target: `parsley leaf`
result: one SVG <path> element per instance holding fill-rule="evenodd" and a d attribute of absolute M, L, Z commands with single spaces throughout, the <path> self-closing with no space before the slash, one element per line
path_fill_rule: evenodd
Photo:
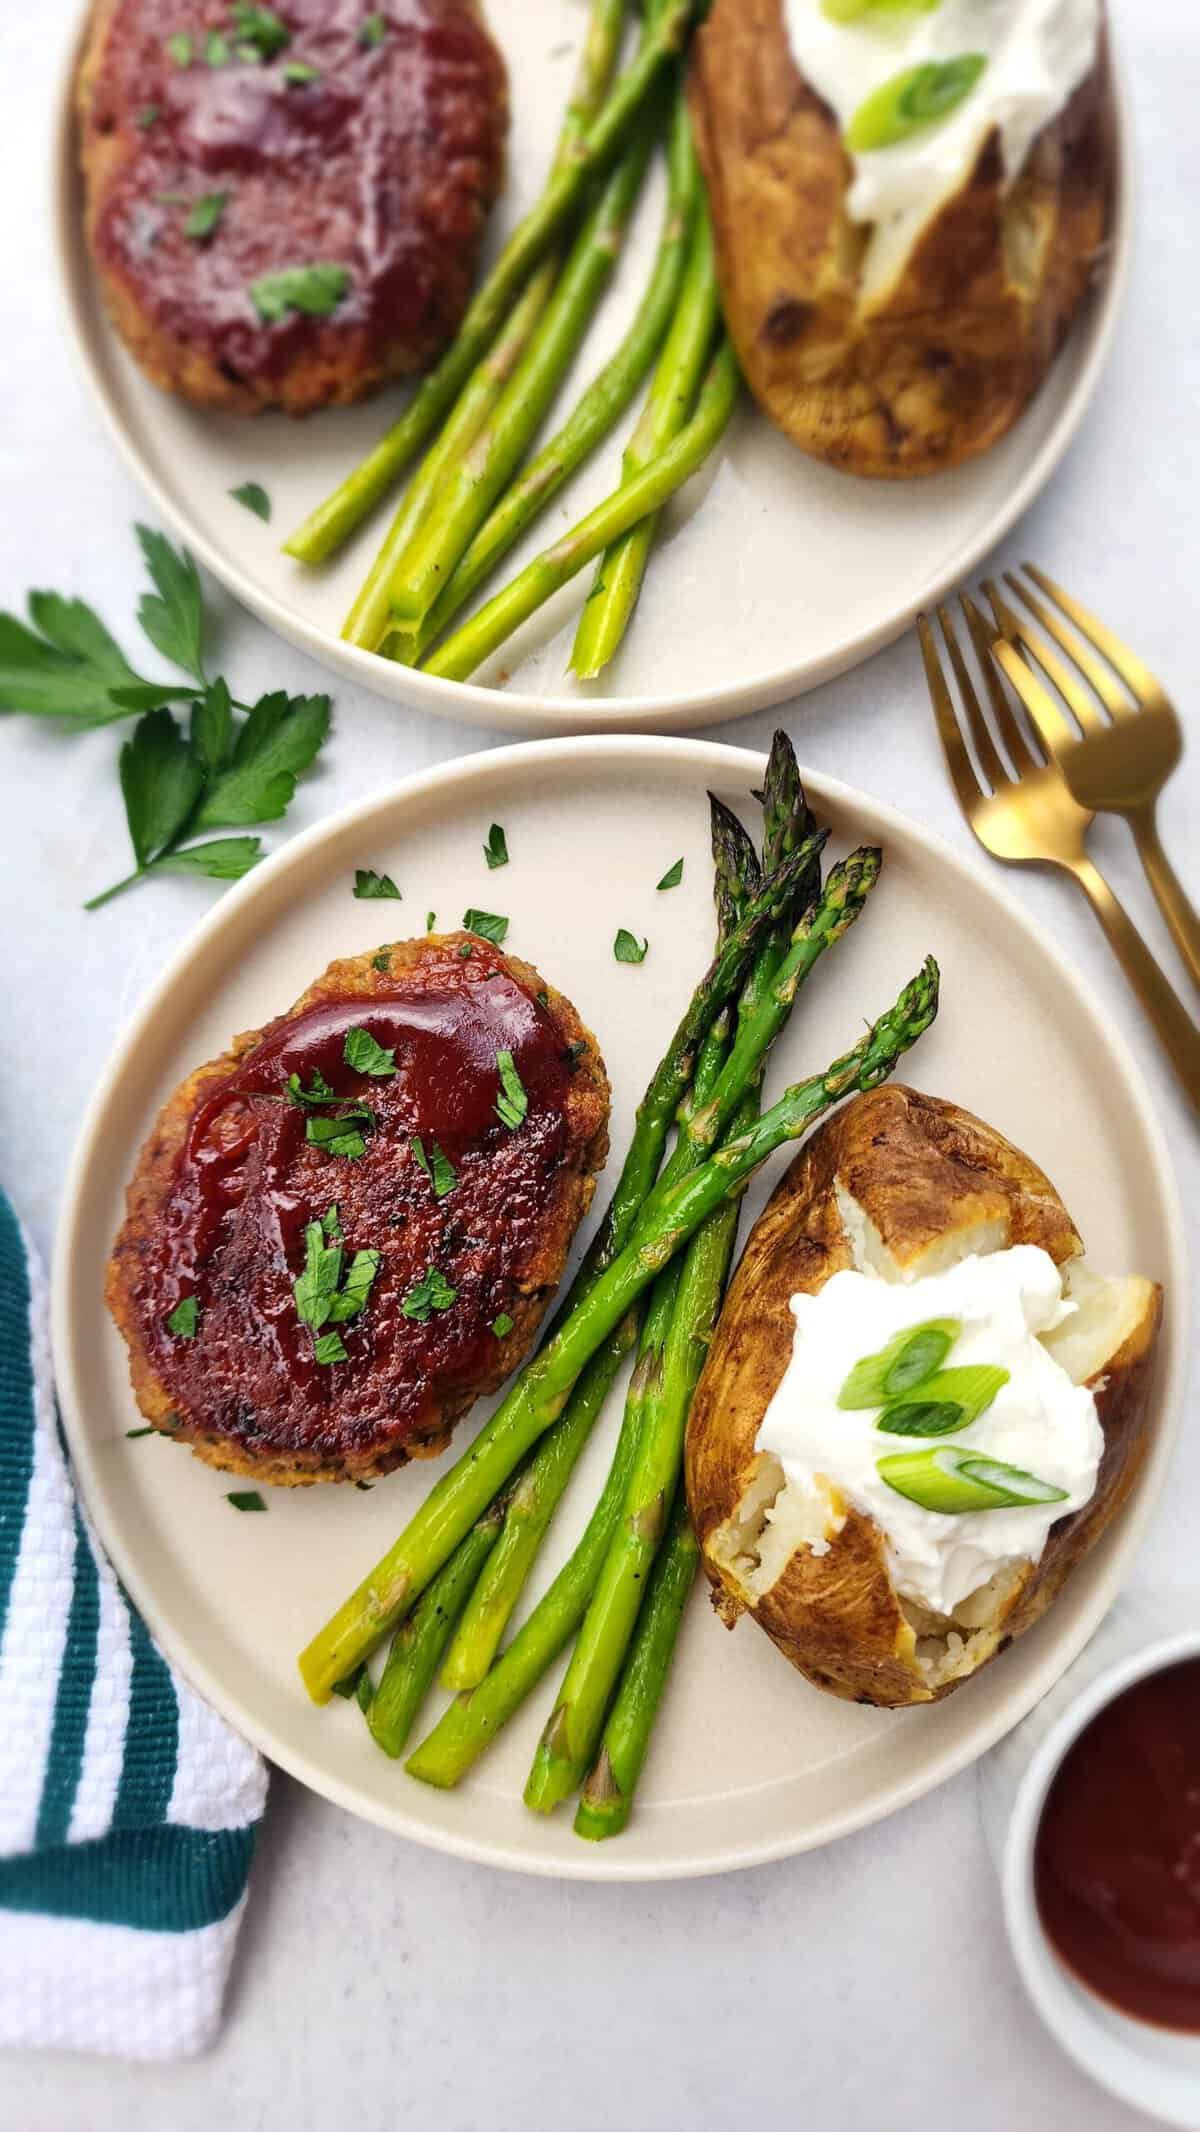
<path fill-rule="evenodd" d="M 417 1164 L 429 1179 L 437 1199 L 442 1200 L 455 1190 L 457 1183 L 457 1175 L 451 1162 L 441 1149 L 436 1141 L 431 1144 L 431 1154 L 427 1156 L 422 1138 L 414 1135 L 409 1143 Z"/>
<path fill-rule="evenodd" d="M 135 1440 L 156 1435 L 158 1431 L 152 1426 L 147 1426 L 124 1431 L 127 1440 Z"/>
<path fill-rule="evenodd" d="M 223 217 L 229 196 L 226 191 L 216 191 L 199 196 L 192 205 L 184 223 L 184 235 L 194 241 L 204 241 L 215 233 Z"/>
<path fill-rule="evenodd" d="M 235 31 L 240 41 L 238 55 L 251 60 L 268 60 L 290 43 L 290 32 L 272 9 L 249 4 L 249 0 L 232 0 L 231 10 Z"/>
<path fill-rule="evenodd" d="M 499 823 L 493 823 L 490 828 L 488 838 L 483 848 L 486 862 L 489 870 L 495 870 L 509 864 L 509 856 L 504 828 Z"/>
<path fill-rule="evenodd" d="M 265 523 L 270 523 L 272 509 L 271 500 L 267 491 L 260 483 L 248 481 L 228 491 L 231 496 Z"/>
<path fill-rule="evenodd" d="M 235 1510 L 245 1513 L 266 1513 L 267 1506 L 260 1492 L 256 1490 L 230 1491 L 225 1498 Z"/>
<path fill-rule="evenodd" d="M 332 1155 L 358 1161 L 365 1152 L 364 1128 L 371 1129 L 375 1122 L 374 1114 L 367 1106 L 355 1106 L 336 1116 L 327 1116 L 316 1113 L 310 1114 L 306 1120 L 305 1135 L 307 1142 Z"/>
<path fill-rule="evenodd" d="M 146 711 L 193 693 L 188 684 L 147 682 L 136 673 L 92 609 L 82 601 L 36 590 L 27 597 L 33 631 L 11 614 L 0 613 L 0 708 L 35 715 L 62 716 L 82 731 L 124 718 L 134 710 Z"/>
<path fill-rule="evenodd" d="M 508 1313 L 501 1312 L 493 1322 L 491 1328 L 496 1337 L 502 1339 L 507 1337 L 513 1331 L 514 1321 Z"/>
<path fill-rule="evenodd" d="M 345 1322 L 360 1314 L 368 1301 L 371 1289 L 382 1265 L 382 1255 L 377 1249 L 369 1248 L 357 1252 L 348 1271 L 342 1289 L 333 1299 L 329 1314 L 331 1321 L 336 1323 Z"/>
<path fill-rule="evenodd" d="M 306 85 L 320 79 L 320 70 L 309 62 L 296 60 L 286 63 L 283 69 L 283 77 L 289 85 Z"/>
<path fill-rule="evenodd" d="M 639 943 L 631 933 L 624 928 L 620 928 L 615 937 L 613 950 L 615 958 L 618 962 L 629 964 L 639 964 L 644 961 L 648 950 L 648 939 Z"/>
<path fill-rule="evenodd" d="M 356 898 L 362 900 L 401 900 L 401 893 L 390 875 L 377 873 L 372 869 L 357 868 L 355 874 L 353 893 Z"/>
<path fill-rule="evenodd" d="M 346 1034 L 343 1050 L 344 1062 L 355 1071 L 374 1078 L 390 1078 L 396 1074 L 395 1049 L 382 1047 L 366 1028 L 353 1027 Z"/>
<path fill-rule="evenodd" d="M 230 881 L 242 878 L 257 864 L 262 855 L 262 840 L 255 835 L 210 840 L 200 844 L 161 853 L 155 863 L 155 869 L 171 874 L 194 875 L 215 880 Z"/>
<path fill-rule="evenodd" d="M 426 933 L 429 934 L 435 930 L 436 920 L 436 913 L 431 910 L 426 913 Z"/>
<path fill-rule="evenodd" d="M 298 1072 L 293 1072 L 288 1076 L 286 1087 L 289 1100 L 295 1105 L 320 1104 L 341 1101 L 319 1070 L 314 1067 L 311 1086 L 308 1090 L 302 1086 Z"/>
<path fill-rule="evenodd" d="M 131 739 L 122 746 L 119 771 L 131 840 L 138 867 L 142 871 L 178 837 L 194 810 L 204 786 L 204 773 L 169 710 L 162 708 L 140 720 Z"/>
<path fill-rule="evenodd" d="M 309 316 L 330 316 L 349 292 L 352 276 L 345 265 L 326 261 L 287 267 L 261 277 L 250 285 L 249 294 L 262 324 L 269 325 L 282 321 L 291 309 Z"/>
<path fill-rule="evenodd" d="M 384 949 L 372 957 L 372 968 L 382 974 L 390 974 L 391 960 L 390 950 Z"/>
<path fill-rule="evenodd" d="M 193 1295 L 180 1300 L 164 1320 L 166 1327 L 173 1337 L 188 1340 L 194 1339 L 197 1331 L 199 1312 L 199 1300 Z"/>
<path fill-rule="evenodd" d="M 243 722 L 227 767 L 212 781 L 194 822 L 197 828 L 233 826 L 276 820 L 284 815 L 294 795 L 297 776 L 309 768 L 330 732 L 330 700 L 327 696 L 291 697 L 281 690 L 261 698 Z"/>
<path fill-rule="evenodd" d="M 192 60 L 194 48 L 194 40 L 188 32 L 177 32 L 166 38 L 165 49 L 176 65 L 183 69 L 189 68 Z"/>
<path fill-rule="evenodd" d="M 449 1309 L 457 1299 L 457 1292 L 432 1265 L 422 1278 L 402 1301 L 401 1307 L 404 1315 L 420 1323 L 427 1323 L 432 1311 L 443 1312 Z"/>
<path fill-rule="evenodd" d="M 387 23 L 382 13 L 374 12 L 365 18 L 358 32 L 358 44 L 368 48 L 377 47 L 382 44 L 387 32 Z"/>
<path fill-rule="evenodd" d="M 165 536 L 141 524 L 135 528 L 157 593 L 144 595 L 139 607 L 139 621 L 148 638 L 163 655 L 205 684 L 202 650 L 203 615 L 201 586 L 196 565 L 187 551 L 175 549 Z"/>
<path fill-rule="evenodd" d="M 465 912 L 462 922 L 464 928 L 498 946 L 502 944 L 509 928 L 509 917 L 471 908 Z"/>
<path fill-rule="evenodd" d="M 348 1354 L 340 1334 L 334 1331 L 317 1337 L 314 1343 L 314 1357 L 318 1364 L 329 1365 L 347 1360 Z"/>
<path fill-rule="evenodd" d="M 657 884 L 658 893 L 679 886 L 683 877 L 684 859 L 681 857 L 670 867 Z"/>
<path fill-rule="evenodd" d="M 293 1284 L 293 1294 L 298 1317 L 316 1333 L 331 1315 L 332 1305 L 340 1284 L 344 1254 L 341 1243 L 327 1243 L 322 1221 L 312 1221 L 305 1226 L 305 1265 L 303 1271 Z"/>
<path fill-rule="evenodd" d="M 232 56 L 228 39 L 220 32 L 212 31 L 207 34 L 205 41 L 204 56 L 207 64 L 213 68 L 220 68 L 228 64 Z"/>
<path fill-rule="evenodd" d="M 511 1051 L 501 1050 L 496 1053 L 496 1062 L 501 1084 L 501 1093 L 496 1102 L 496 1112 L 504 1126 L 515 1131 L 525 1119 L 528 1109 L 528 1096 L 515 1065 Z"/>
<path fill-rule="evenodd" d="M 235 739 L 232 701 L 228 687 L 223 679 L 219 678 L 205 689 L 204 695 L 193 703 L 189 729 L 189 738 L 192 751 L 205 773 L 210 775 L 223 768 L 232 754 Z"/>

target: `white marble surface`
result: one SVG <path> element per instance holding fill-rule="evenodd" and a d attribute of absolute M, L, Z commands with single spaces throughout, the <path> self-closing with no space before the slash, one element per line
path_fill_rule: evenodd
<path fill-rule="evenodd" d="M 970 1773 L 889 1823 L 821 1854 L 716 1881 L 651 1889 L 561 1886 L 490 1873 L 391 1840 L 280 1780 L 275 1783 L 223 2039 L 207 2059 L 185 2068 L 148 2072 L 80 2060 L 8 2059 L 0 2068 L 1 2132 L 92 2132 L 92 2128 L 321 2132 L 342 2119 L 367 2132 L 400 2122 L 458 2129 L 543 2123 L 572 2132 L 618 2123 L 645 2132 L 750 2119 L 763 2132 L 819 2121 L 845 2132 L 885 2124 L 894 2132 L 969 2121 L 975 2132 L 1007 2132 L 1018 2121 L 1107 2132 L 1135 2122 L 1062 2059 L 1023 2000 L 1002 1936 L 997 1894 Z M 1007 545 L 1008 560 L 1031 551 L 1092 599 L 1166 676 L 1195 724 L 1200 641 L 1195 514 L 1200 397 L 1195 218 L 1200 189 L 1197 34 L 1191 0 L 1117 1 L 1141 145 L 1140 229 L 1131 299 L 1099 398 L 1054 488 Z M 80 898 L 119 870 L 123 836 L 111 733 L 74 740 L 15 718 L 0 728 L 0 890 L 7 980 L 0 1032 L 0 1173 L 44 1247 L 51 1241 L 61 1180 L 80 1111 L 116 1031 L 215 892 L 205 884 L 164 883 L 85 919 Z M 5 219 L 0 605 L 17 606 L 28 584 L 77 589 L 125 628 L 140 579 L 129 523 L 144 507 L 96 424 L 61 339 L 49 261 L 42 178 L 53 87 L 73 8 L 46 0 L 37 10 L 6 6 L 0 25 L 0 150 Z M 945 784 L 911 642 L 782 713 L 803 760 L 889 798 L 969 848 Z M 293 810 L 296 827 L 415 768 L 493 741 L 339 691 L 337 738 Z M 1068 885 L 1023 873 L 1008 880 L 1095 985 L 1142 1061 L 1194 1208 L 1200 1180 L 1194 1129 L 1081 903 Z M 1200 1445 L 1187 1436 L 1141 1561 L 1156 1583 L 1194 1584 Z M 243 688 L 322 686 L 322 675 L 225 604 L 219 652 Z M 1163 808 L 1163 834 L 1194 889 L 1200 886 L 1200 740 Z M 1095 851 L 1157 943 L 1163 939 L 1123 830 L 1099 832 Z M 730 728 L 725 738 L 764 744 L 774 721 L 765 715 Z"/>

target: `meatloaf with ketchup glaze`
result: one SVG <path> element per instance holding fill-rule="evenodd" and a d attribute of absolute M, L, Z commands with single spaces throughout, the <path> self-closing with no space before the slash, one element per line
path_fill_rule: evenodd
<path fill-rule="evenodd" d="M 289 1011 L 191 1074 L 169 1099 L 139 1157 L 107 1277 L 107 1303 L 129 1346 L 134 1394 L 147 1420 L 220 1468 L 281 1485 L 369 1478 L 445 1447 L 457 1419 L 504 1380 L 528 1351 L 607 1152 L 608 1081 L 597 1046 L 570 1003 L 526 964 L 466 933 L 417 940 L 332 964 Z M 363 1307 L 313 1325 L 295 1291 L 322 1222 L 321 1248 L 342 1251 L 321 1270 L 344 1295 L 357 1253 L 379 1254 Z M 345 1119 L 351 1153 L 312 1143 L 311 1120 Z M 333 1332 L 345 1359 L 320 1360 L 317 1341 Z"/>
<path fill-rule="evenodd" d="M 219 0 L 97 0 L 79 71 L 78 104 L 87 236 L 115 326 L 152 382 L 199 405 L 249 413 L 276 406 L 296 415 L 361 398 L 396 375 L 427 366 L 453 337 L 469 299 L 484 223 L 502 180 L 508 113 L 505 67 L 473 0 L 284 0 L 262 10 Z"/>

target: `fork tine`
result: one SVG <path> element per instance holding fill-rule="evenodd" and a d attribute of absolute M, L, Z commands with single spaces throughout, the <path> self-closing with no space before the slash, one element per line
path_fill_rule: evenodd
<path fill-rule="evenodd" d="M 1013 573 L 1005 573 L 1005 582 L 1030 610 L 1035 618 L 1074 663 L 1115 720 L 1134 708 L 1111 674 L 1080 637 Z M 1031 633 L 1023 618 L 1008 608 L 1015 633 L 1060 689 L 1085 731 L 1104 731 L 1105 723 L 1089 697 L 1084 694 L 1052 652 Z"/>
<path fill-rule="evenodd" d="M 1022 701 L 1052 762 L 1061 770 L 1063 753 L 1077 743 L 1077 736 L 1068 726 L 1058 705 L 1021 656 L 1006 639 L 1000 639 L 994 647 L 994 655 Z"/>
<path fill-rule="evenodd" d="M 984 796 L 982 792 L 962 736 L 950 691 L 943 672 L 929 618 L 922 612 L 917 618 L 918 634 L 929 692 L 946 763 L 962 810 L 969 820 Z"/>
<path fill-rule="evenodd" d="M 1003 792 L 1012 781 L 998 753 L 971 675 L 962 652 L 952 618 L 946 606 L 939 605 L 937 615 L 960 693 L 963 719 L 984 778 L 993 792 Z"/>
<path fill-rule="evenodd" d="M 1015 647 L 1019 646 L 1038 664 L 1058 690 L 1085 734 L 1105 731 L 1107 723 L 1070 669 L 1005 600 L 998 586 L 988 579 L 983 585 L 1002 635 Z M 1010 579 L 1016 589 L 1028 598 L 1017 581 Z"/>
<path fill-rule="evenodd" d="M 1032 761 L 1040 768 L 1041 763 L 1022 730 L 1006 695 L 993 656 L 993 635 L 971 596 L 963 592 L 960 601 L 971 633 L 972 641 L 984 673 L 998 733 L 1012 760 L 1014 776 L 1020 778 L 1026 765 Z"/>
<path fill-rule="evenodd" d="M 1161 684 L 1146 665 L 1110 630 L 1052 579 L 1032 563 L 1026 562 L 1023 567 L 1027 575 L 1053 600 L 1109 662 L 1126 683 L 1136 700 L 1166 698 Z"/>

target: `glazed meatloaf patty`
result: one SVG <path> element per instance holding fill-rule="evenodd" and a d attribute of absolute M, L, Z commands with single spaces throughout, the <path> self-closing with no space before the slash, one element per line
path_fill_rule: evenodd
<path fill-rule="evenodd" d="M 530 1346 L 607 1152 L 608 1080 L 594 1037 L 535 969 L 470 934 L 434 936 L 332 964 L 288 1012 L 189 1075 L 163 1107 L 127 1189 L 127 1213 L 108 1268 L 107 1302 L 129 1348 L 134 1393 L 147 1420 L 215 1466 L 277 1484 L 370 1478 L 445 1447 L 456 1420 L 509 1375 Z"/>
<path fill-rule="evenodd" d="M 264 9 L 237 0 L 97 0 L 79 71 L 78 104 L 87 236 L 114 324 L 149 378 L 196 404 L 247 413 L 278 406 L 295 415 L 361 398 L 390 378 L 428 365 L 455 333 L 469 298 L 485 218 L 502 180 L 508 109 L 504 64 L 473 0 L 281 0 Z"/>

